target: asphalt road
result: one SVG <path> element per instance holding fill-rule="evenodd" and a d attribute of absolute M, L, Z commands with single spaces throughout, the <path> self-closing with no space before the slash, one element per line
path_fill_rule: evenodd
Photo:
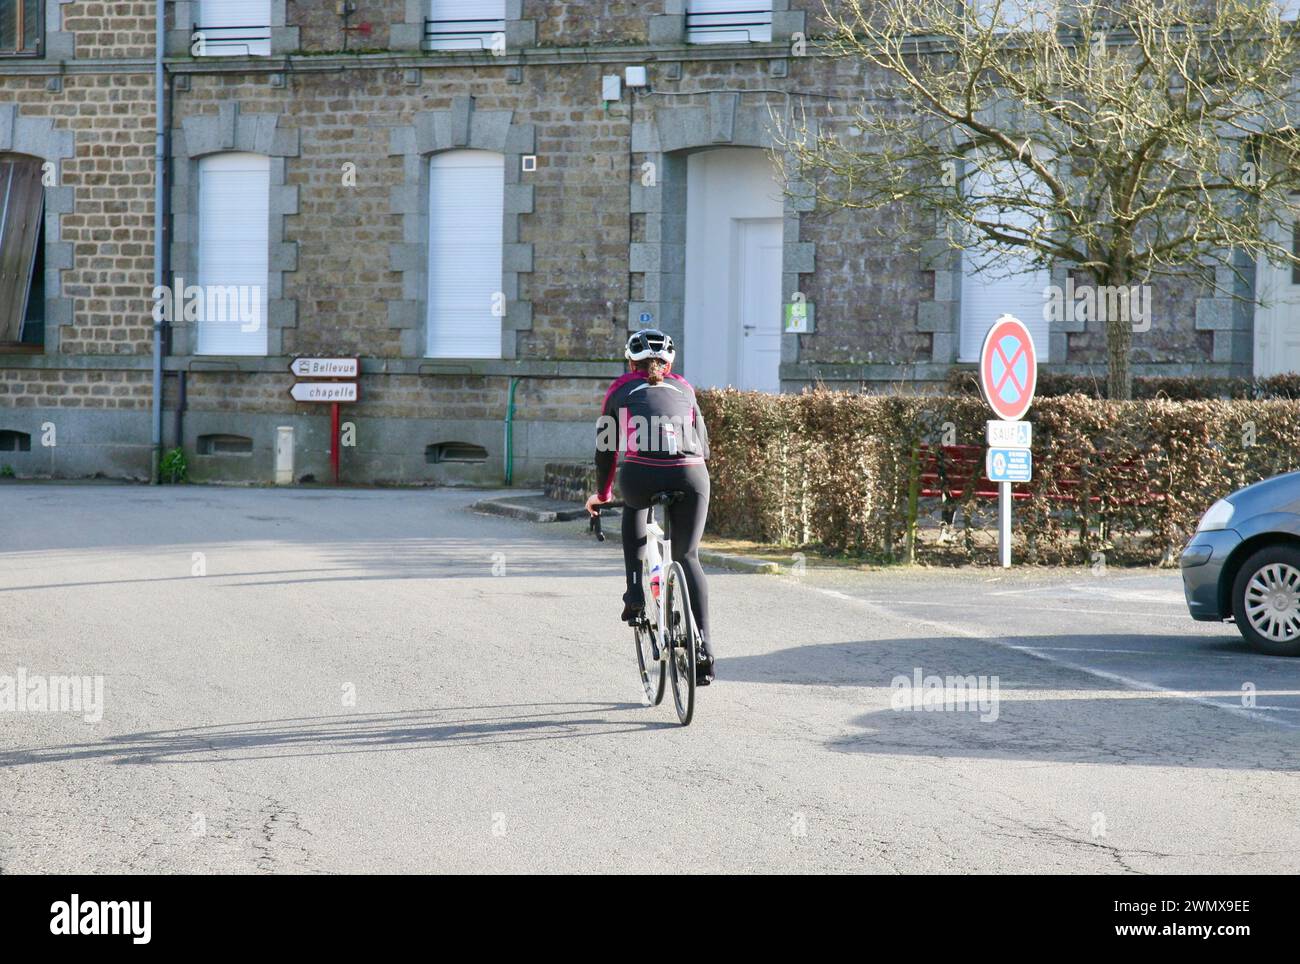
<path fill-rule="evenodd" d="M 702 692 L 695 724 L 680 729 L 670 706 L 643 707 L 629 636 L 617 621 L 622 574 L 616 541 L 596 545 L 577 523 L 539 525 L 469 512 L 477 493 L 464 490 L 351 491 L 0 484 L 0 697 L 6 677 L 103 676 L 102 714 L 0 708 L 0 872 L 843 871 L 894 872 L 1295 872 L 1299 867 L 1300 662 L 1250 654 L 1231 627 L 1193 623 L 1184 613 L 1177 573 L 1127 570 L 893 570 L 875 573 L 811 570 L 802 576 L 710 575 L 720 680 Z M 987 677 L 984 706 L 908 709 L 895 677 Z"/>

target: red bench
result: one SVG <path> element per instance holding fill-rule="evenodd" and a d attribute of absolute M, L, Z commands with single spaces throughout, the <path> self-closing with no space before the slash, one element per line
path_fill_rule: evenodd
<path fill-rule="evenodd" d="M 939 498 L 944 504 L 944 521 L 950 521 L 956 504 L 965 497 L 968 489 L 973 487 L 975 497 L 992 499 L 998 497 L 998 485 L 985 477 L 985 447 L 976 445 L 931 446 L 924 443 L 918 446 L 919 468 L 919 496 L 923 498 Z M 1114 486 L 1119 475 L 1120 490 L 1131 494 L 1118 502 L 1124 505 L 1140 505 L 1163 501 L 1164 494 L 1146 489 L 1138 462 L 1131 459 L 1106 468 L 1110 485 Z M 1079 501 L 1078 493 L 1085 483 L 1081 467 L 1077 465 L 1057 466 L 1056 490 L 1046 496 L 1053 501 L 1075 503 Z M 1031 498 L 1034 492 L 1032 483 L 1013 483 L 1012 490 L 1013 499 L 1022 500 Z M 1101 496 L 1093 494 L 1088 496 L 1088 503 L 1100 502 Z"/>
<path fill-rule="evenodd" d="M 959 501 L 965 497 L 968 488 L 973 486 L 975 497 L 996 498 L 998 494 L 998 484 L 988 480 L 985 475 L 985 447 L 976 445 L 930 446 L 922 443 L 918 448 L 920 467 L 919 479 L 920 485 L 919 496 L 929 498 L 939 498 L 944 501 Z M 1016 483 L 1012 487 L 1013 499 L 1028 499 L 1032 494 L 1027 484 Z"/>

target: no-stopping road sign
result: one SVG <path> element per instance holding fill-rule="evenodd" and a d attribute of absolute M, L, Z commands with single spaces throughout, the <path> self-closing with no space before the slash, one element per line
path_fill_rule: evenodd
<path fill-rule="evenodd" d="M 979 369 L 981 390 L 987 403 L 1000 419 L 1012 421 L 1019 420 L 1030 408 L 1035 392 L 1037 368 L 1036 354 L 1030 333 L 1023 323 L 1009 314 L 1004 314 L 995 322 L 986 335 L 980 353 Z"/>

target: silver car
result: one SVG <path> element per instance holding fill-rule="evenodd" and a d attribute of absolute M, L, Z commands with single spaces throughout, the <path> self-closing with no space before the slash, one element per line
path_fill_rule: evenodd
<path fill-rule="evenodd" d="M 1292 472 L 1250 485 L 1220 500 L 1205 513 L 1180 558 L 1186 600 L 1193 619 L 1209 621 L 1233 619 L 1244 638 L 1257 649 L 1275 655 L 1300 656 L 1300 472 Z"/>

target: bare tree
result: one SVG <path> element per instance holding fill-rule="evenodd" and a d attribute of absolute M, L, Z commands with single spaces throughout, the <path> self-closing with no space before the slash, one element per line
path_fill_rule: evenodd
<path fill-rule="evenodd" d="M 925 234 L 946 236 L 953 246 L 987 255 L 976 269 L 994 271 L 1009 261 L 1038 268 L 1064 264 L 1101 289 L 1128 290 L 1162 276 L 1202 285 L 1226 277 L 1254 288 L 1240 265 L 1258 258 L 1300 266 L 1289 229 L 1300 209 L 1300 138 L 1293 128 L 1298 105 L 1292 79 L 1300 33 L 1273 0 L 1082 0 L 824 0 L 831 33 L 822 48 L 828 56 L 857 59 L 868 81 L 862 94 L 828 117 L 795 117 L 777 135 L 790 175 L 822 204 L 864 210 L 892 208 L 887 231 L 895 244 L 905 232 L 918 248 Z M 1131 398 L 1132 320 L 1122 311 L 1105 318 L 1110 397 Z M 1217 291 L 1218 296 L 1247 297 L 1238 291 Z"/>

